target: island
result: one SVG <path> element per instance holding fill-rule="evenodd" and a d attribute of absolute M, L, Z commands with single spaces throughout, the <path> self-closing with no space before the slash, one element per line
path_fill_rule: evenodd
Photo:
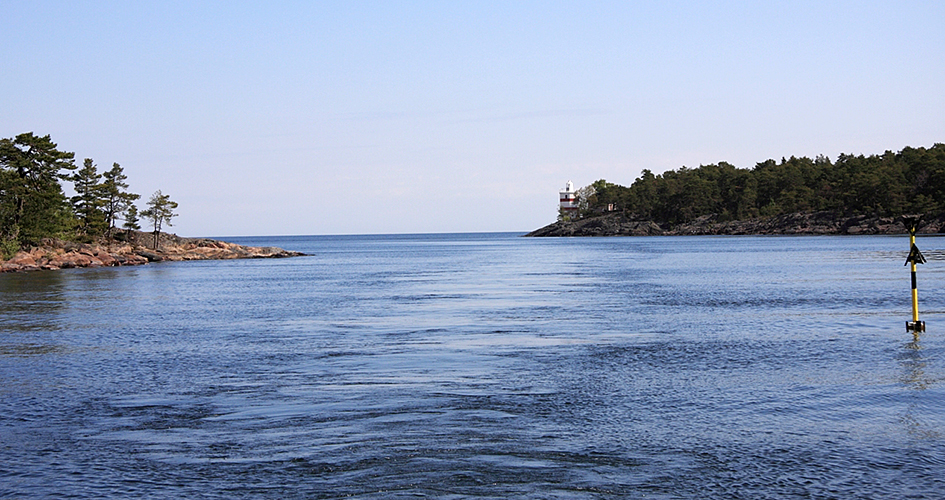
<path fill-rule="evenodd" d="M 92 267 L 128 266 L 147 264 L 151 262 L 294 257 L 306 254 L 274 247 L 259 247 L 247 246 L 206 238 L 187 238 L 162 232 L 159 237 L 158 244 L 154 246 L 154 233 L 125 230 L 114 233 L 111 240 L 86 243 L 50 238 L 41 239 L 40 244 L 19 251 L 9 259 L 0 261 L 0 272 L 17 272 Z"/>
<path fill-rule="evenodd" d="M 559 193 L 558 220 L 525 236 L 601 236 L 827 234 L 903 234 L 907 232 L 901 216 L 922 214 L 917 233 L 945 233 L 945 144 L 938 143 L 931 147 L 907 147 L 896 153 L 889 151 L 868 156 L 841 154 L 834 162 L 822 155 L 815 158 L 795 157 L 760 162 L 750 169 L 738 168 L 725 162 L 692 168 L 683 167 L 657 175 L 646 169 L 629 187 L 601 180 L 576 190 L 570 180 Z"/>
<path fill-rule="evenodd" d="M 41 136 L 28 132 L 0 140 L 0 272 L 47 270 L 69 268 L 138 265 L 150 262 L 219 259 L 290 257 L 303 254 L 277 248 L 244 246 L 205 238 L 184 238 L 162 231 L 177 215 L 178 203 L 158 189 L 145 204 L 146 209 L 139 212 L 136 202 L 141 196 L 129 191 L 123 167 L 115 162 L 108 171 L 100 172 L 92 158 L 85 158 L 80 169 L 75 162 L 75 152 L 60 151 L 49 135 Z M 146 220 L 154 230 L 147 232 L 140 232 L 139 218 Z M 62 181 L 70 182 L 74 196 L 67 196 Z"/>
<path fill-rule="evenodd" d="M 881 234 L 907 234 L 907 229 L 898 217 L 844 216 L 831 212 L 815 212 L 811 213 L 794 213 L 762 218 L 722 221 L 717 214 L 706 215 L 684 223 L 662 226 L 651 220 L 644 220 L 622 213 L 613 213 L 570 220 L 560 220 L 526 234 L 531 237 L 614 236 L 669 236 L 692 235 L 858 235 Z M 945 233 L 945 216 L 940 215 L 932 220 L 922 220 L 918 233 Z"/>

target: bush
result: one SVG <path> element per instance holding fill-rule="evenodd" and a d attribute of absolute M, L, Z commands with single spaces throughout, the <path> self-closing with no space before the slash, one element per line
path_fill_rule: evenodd
<path fill-rule="evenodd" d="M 7 260 L 11 258 L 20 250 L 20 246 L 16 240 L 2 239 L 0 242 L 0 257 L 2 257 L 2 260 Z"/>

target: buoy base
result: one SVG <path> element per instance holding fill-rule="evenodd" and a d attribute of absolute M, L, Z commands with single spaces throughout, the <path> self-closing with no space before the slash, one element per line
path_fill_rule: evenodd
<path fill-rule="evenodd" d="M 913 322 L 909 320 L 906 324 L 906 331 L 908 332 L 912 331 L 913 332 L 925 332 L 926 328 L 925 327 L 925 321 L 917 321 Z"/>

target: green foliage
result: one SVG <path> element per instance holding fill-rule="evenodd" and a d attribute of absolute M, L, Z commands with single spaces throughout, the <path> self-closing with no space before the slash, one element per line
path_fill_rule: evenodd
<path fill-rule="evenodd" d="M 116 220 L 122 214 L 131 219 L 126 226 L 138 229 L 137 210 L 132 203 L 141 196 L 126 191 L 128 185 L 122 168 L 116 163 L 106 172 L 100 175 L 92 159 L 85 159 L 82 169 L 75 170 L 74 153 L 59 151 L 48 135 L 41 138 L 29 132 L 9 139 L 0 139 L 0 254 L 6 255 L 10 252 L 48 237 L 81 241 L 92 241 L 103 235 L 110 236 Z M 71 181 L 76 194 L 71 199 L 66 197 L 61 184 L 62 180 Z"/>
<path fill-rule="evenodd" d="M 77 195 L 71 198 L 75 214 L 79 222 L 79 229 L 82 234 L 91 236 L 103 233 L 106 226 L 105 214 L 102 209 L 104 205 L 102 197 L 102 184 L 100 183 L 102 176 L 97 172 L 97 168 L 91 158 L 85 158 L 83 167 L 74 174 L 72 178 Z"/>
<path fill-rule="evenodd" d="M 20 249 L 20 245 L 15 240 L 9 239 L 0 239 L 0 259 L 5 260 L 9 259 L 15 255 Z"/>
<path fill-rule="evenodd" d="M 131 230 L 140 230 L 139 220 L 137 207 L 133 204 L 129 204 L 124 213 L 124 221 L 123 228 Z"/>
<path fill-rule="evenodd" d="M 68 172 L 75 169 L 73 153 L 59 151 L 48 135 L 42 138 L 31 133 L 23 133 L 12 139 L 0 139 L 0 240 L 15 240 L 22 245 L 37 241 L 42 237 L 64 235 L 73 227 L 74 219 L 71 208 L 63 192 L 59 180 L 69 178 Z"/>
<path fill-rule="evenodd" d="M 568 221 L 572 220 L 573 214 L 570 213 L 570 211 L 564 209 L 559 207 L 558 211 L 557 220 L 560 221 Z"/>
<path fill-rule="evenodd" d="M 132 229 L 141 229 L 137 224 L 137 209 L 133 204 L 134 200 L 140 199 L 140 195 L 127 192 L 128 185 L 125 181 L 127 177 L 118 163 L 114 163 L 112 168 L 103 174 L 104 181 L 101 186 L 101 194 L 102 208 L 109 236 L 115 227 L 115 223 L 121 214 L 127 214 L 133 209 L 130 216 L 135 218 L 128 226 L 126 219 L 126 226 Z"/>
<path fill-rule="evenodd" d="M 71 178 L 77 195 L 71 198 L 76 216 L 79 222 L 79 230 L 82 235 L 93 236 L 105 235 L 110 236 L 120 215 L 140 196 L 124 190 L 129 186 L 125 181 L 127 177 L 118 163 L 114 163 L 112 168 L 102 174 L 98 173 L 96 167 L 91 159 L 86 159 L 83 167 Z"/>
<path fill-rule="evenodd" d="M 153 227 L 153 236 L 154 234 L 153 247 L 158 248 L 159 238 L 163 223 L 171 226 L 171 219 L 178 215 L 173 212 L 179 205 L 175 202 L 170 200 L 169 195 L 165 195 L 158 189 L 151 197 L 147 203 L 148 209 L 141 212 L 141 216 L 151 220 Z"/>
<path fill-rule="evenodd" d="M 588 213 L 602 212 L 611 204 L 632 215 L 653 220 L 662 224 L 677 224 L 707 215 L 715 215 L 721 220 L 734 220 L 798 212 L 827 211 L 850 215 L 896 216 L 905 213 L 942 214 L 945 210 L 945 144 L 936 144 L 930 148 L 906 148 L 898 153 L 887 152 L 881 155 L 863 156 L 841 155 L 834 164 L 825 157 L 769 160 L 759 163 L 751 170 L 738 168 L 724 162 L 691 169 L 684 167 L 658 175 L 646 170 L 628 187 L 611 184 L 602 179 L 591 184 L 597 194 L 589 199 Z"/>

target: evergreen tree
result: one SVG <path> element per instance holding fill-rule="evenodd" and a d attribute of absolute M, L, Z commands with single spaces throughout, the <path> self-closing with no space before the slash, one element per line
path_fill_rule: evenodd
<path fill-rule="evenodd" d="M 130 230 L 140 230 L 139 220 L 137 207 L 133 204 L 129 204 L 124 213 L 124 221 L 123 228 Z"/>
<path fill-rule="evenodd" d="M 102 209 L 104 205 L 102 197 L 103 189 L 101 182 L 102 176 L 97 172 L 97 168 L 92 159 L 86 157 L 83 167 L 76 172 L 72 177 L 74 188 L 77 194 L 71 199 L 75 213 L 80 225 L 79 230 L 86 235 L 98 235 L 103 233 L 106 226 L 105 214 Z"/>
<path fill-rule="evenodd" d="M 179 205 L 175 202 L 170 200 L 169 195 L 165 195 L 159 190 L 152 195 L 147 204 L 149 208 L 141 213 L 141 215 L 151 220 L 153 227 L 153 248 L 158 249 L 160 233 L 164 223 L 172 227 L 171 219 L 178 215 L 173 212 Z"/>
<path fill-rule="evenodd" d="M 14 241 L 21 245 L 37 241 L 44 237 L 64 235 L 72 226 L 74 219 L 71 208 L 59 181 L 68 178 L 69 171 L 74 170 L 74 153 L 59 151 L 49 136 L 39 137 L 30 132 L 18 135 L 13 139 L 0 139 L 0 240 Z"/>
<path fill-rule="evenodd" d="M 140 198 L 140 195 L 124 191 L 128 188 L 128 184 L 124 181 L 128 178 L 123 172 L 122 168 L 118 163 L 114 163 L 112 168 L 108 171 L 103 173 L 104 180 L 101 187 L 101 194 L 102 198 L 104 215 L 107 226 L 106 232 L 109 237 L 115 227 L 115 221 L 119 218 L 120 214 L 125 213 L 132 208 L 134 208 L 135 221 L 131 225 L 137 225 L 137 210 L 132 203 L 136 200 Z"/>

